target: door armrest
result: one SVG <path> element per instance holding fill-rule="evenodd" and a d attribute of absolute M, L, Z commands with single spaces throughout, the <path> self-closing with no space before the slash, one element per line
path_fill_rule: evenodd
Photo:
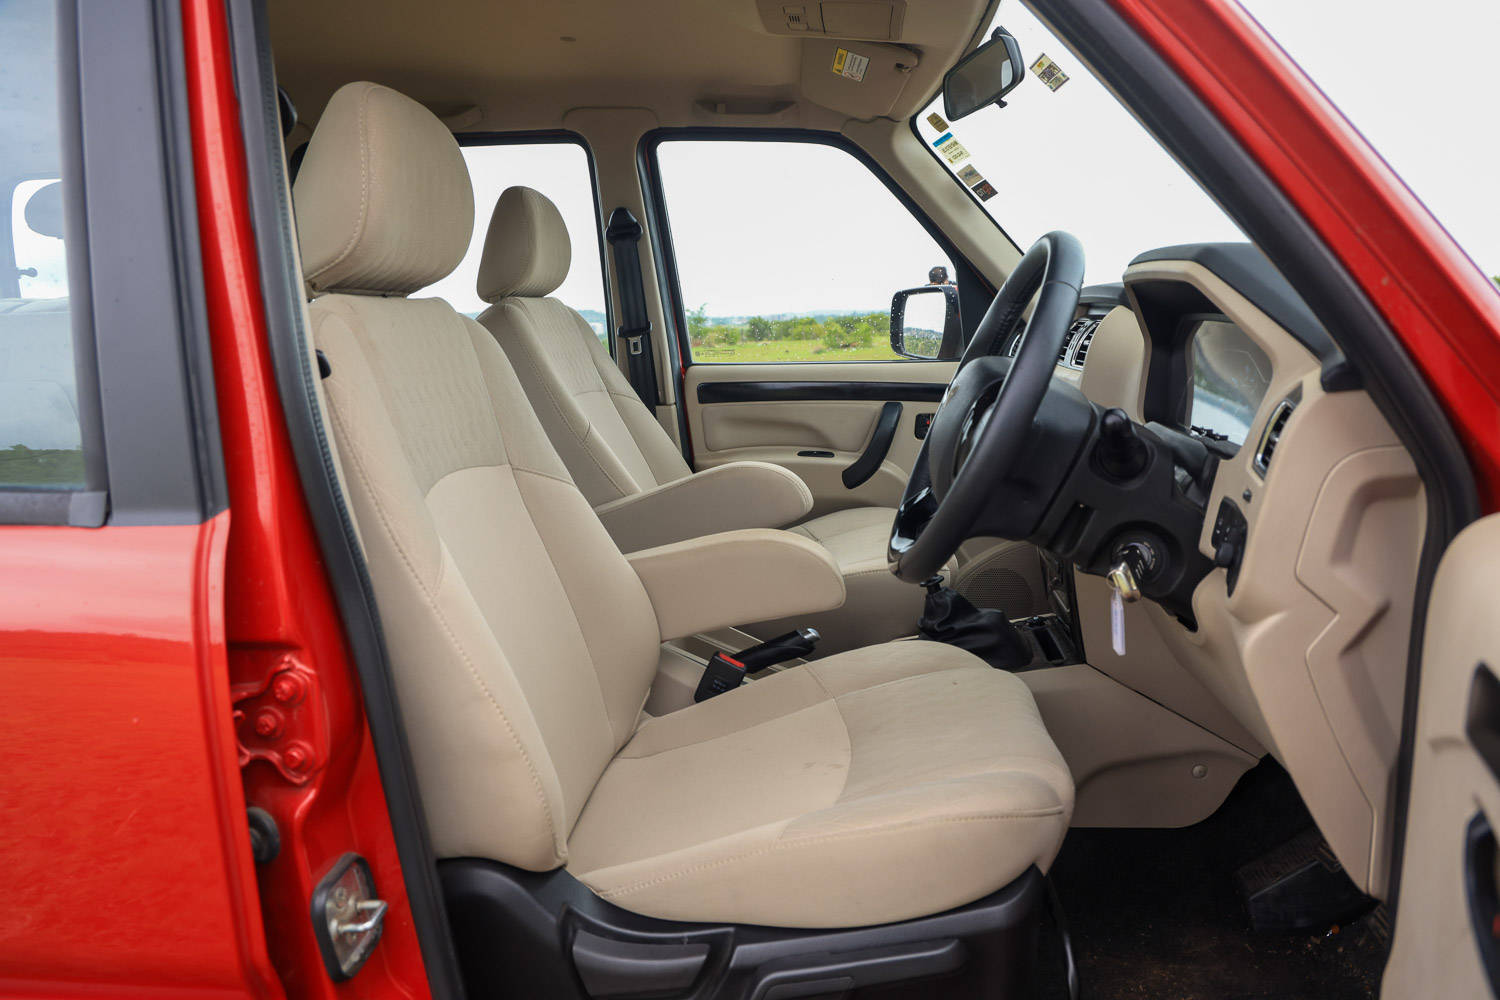
<path fill-rule="evenodd" d="M 708 535 L 632 553 L 626 557 L 642 581 L 656 614 L 663 641 L 729 626 L 830 610 L 841 606 L 845 599 L 845 583 L 836 562 L 825 548 L 799 534 L 771 529 L 751 529 Z"/>
<path fill-rule="evenodd" d="M 797 521 L 811 511 L 813 500 L 810 490 L 794 472 L 770 463 L 745 461 L 722 465 L 649 490 L 606 503 L 594 509 L 622 552 L 631 552 L 711 534 L 750 528 L 779 528 Z"/>

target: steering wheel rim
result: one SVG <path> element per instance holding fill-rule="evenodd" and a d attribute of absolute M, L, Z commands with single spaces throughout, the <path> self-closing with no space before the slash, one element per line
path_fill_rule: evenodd
<path fill-rule="evenodd" d="M 889 569 L 901 579 L 918 584 L 936 575 L 963 542 L 984 508 L 988 485 L 1006 477 L 1019 454 L 1055 371 L 1056 359 L 1074 318 L 1085 272 L 1082 243 L 1065 231 L 1045 233 L 1028 249 L 995 296 L 968 347 L 934 417 L 893 523 L 888 550 Z M 973 364 L 982 358 L 1000 355 L 1034 295 L 1038 297 L 1015 354 L 996 391 L 990 366 Z"/>

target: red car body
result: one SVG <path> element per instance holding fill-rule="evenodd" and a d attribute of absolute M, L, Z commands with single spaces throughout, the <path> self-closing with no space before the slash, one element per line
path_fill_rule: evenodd
<path fill-rule="evenodd" d="M 0 794 L 0 866 L 7 889 L 0 904 L 0 991 L 9 996 L 416 997 L 429 992 L 355 673 L 298 479 L 271 367 L 248 203 L 247 169 L 224 5 L 218 0 L 182 0 L 196 198 L 230 510 L 194 526 L 0 527 L 0 702 L 10 710 L 0 740 L 9 775 Z M 1414 196 L 1258 25 L 1232 3 L 1194 0 L 1114 0 L 1113 7 L 1158 51 L 1272 178 L 1385 316 L 1464 440 L 1485 512 L 1500 508 L 1500 296 Z M 305 908 L 316 880 L 347 849 L 364 855 L 391 906 L 381 945 L 357 979 L 337 985 L 326 976 Z M 256 871 L 245 819 L 247 798 L 274 814 L 283 837 L 279 861 Z M 275 768 L 242 768 L 251 759 L 270 759 Z"/>

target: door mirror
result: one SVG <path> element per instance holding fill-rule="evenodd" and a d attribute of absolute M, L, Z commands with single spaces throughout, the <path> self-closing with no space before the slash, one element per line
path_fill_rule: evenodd
<path fill-rule="evenodd" d="M 40 235 L 57 239 L 65 238 L 63 215 L 62 188 L 60 181 L 54 181 L 35 190 L 25 204 L 23 211 L 23 218 L 28 228 Z"/>
<path fill-rule="evenodd" d="M 893 351 L 901 357 L 923 360 L 931 360 L 956 357 L 961 333 L 957 286 L 944 284 L 923 286 L 899 291 L 893 295 L 890 322 L 890 344 Z"/>
<path fill-rule="evenodd" d="M 956 121 L 995 102 L 1004 106 L 1002 98 L 1024 79 L 1024 66 L 1018 41 L 1002 28 L 997 28 L 990 39 L 956 64 L 945 76 L 943 87 L 944 110 L 949 121 Z"/>

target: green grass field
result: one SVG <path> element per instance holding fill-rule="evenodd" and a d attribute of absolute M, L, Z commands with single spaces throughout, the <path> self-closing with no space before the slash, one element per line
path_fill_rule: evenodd
<path fill-rule="evenodd" d="M 692 361 L 704 363 L 737 363 L 742 364 L 808 362 L 883 361 L 901 360 L 886 343 L 861 348 L 829 349 L 817 340 L 766 340 L 762 341 L 746 341 L 730 346 L 719 344 L 692 348 Z"/>
<path fill-rule="evenodd" d="M 82 485 L 85 473 L 82 450 L 29 449 L 19 444 L 9 448 L 0 448 L 0 484 L 32 486 Z"/>

